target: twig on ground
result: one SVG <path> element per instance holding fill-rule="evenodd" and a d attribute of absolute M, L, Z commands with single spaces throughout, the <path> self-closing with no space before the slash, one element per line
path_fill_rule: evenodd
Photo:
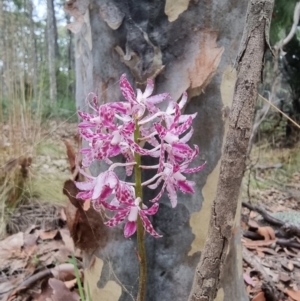
<path fill-rule="evenodd" d="M 300 249 L 300 243 L 292 239 L 277 238 L 276 240 L 276 244 L 281 246 L 284 247 L 290 247 Z M 257 233 L 252 231 L 243 231 L 243 236 L 250 239 L 255 240 L 264 240 L 264 237 Z"/>
<path fill-rule="evenodd" d="M 244 202 L 242 202 L 242 206 L 247 208 L 250 210 L 258 212 L 264 219 L 266 221 L 271 224 L 275 226 L 281 227 L 281 229 L 292 235 L 294 235 L 300 237 L 300 228 L 297 227 L 297 226 L 286 223 L 281 220 L 274 217 L 267 213 L 266 210 L 256 205 L 254 205 Z"/>
<path fill-rule="evenodd" d="M 59 279 L 61 273 L 65 273 L 65 272 L 74 274 L 74 265 L 72 264 L 63 264 L 59 265 L 54 268 L 45 270 L 38 273 L 34 274 L 25 280 L 19 285 L 18 285 L 10 295 L 10 297 L 14 296 L 20 292 L 29 288 L 33 286 L 36 282 L 41 280 L 47 277 L 53 277 Z"/>
<path fill-rule="evenodd" d="M 280 296 L 278 296 L 277 290 L 275 285 L 274 283 L 268 274 L 265 270 L 263 266 L 259 261 L 256 256 L 245 248 L 243 248 L 242 255 L 243 253 L 243 258 L 247 263 L 261 274 L 264 279 L 266 283 L 262 286 L 262 290 L 266 293 L 268 294 L 268 300 L 273 301 L 275 301 L 280 300 Z"/>

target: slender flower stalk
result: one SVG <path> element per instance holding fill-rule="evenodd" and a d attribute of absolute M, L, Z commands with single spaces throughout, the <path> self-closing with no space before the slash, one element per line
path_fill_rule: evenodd
<path fill-rule="evenodd" d="M 82 167 L 87 168 L 95 161 L 103 161 L 108 165 L 107 170 L 94 177 L 79 169 L 88 181 L 75 184 L 81 190 L 76 197 L 86 200 L 91 200 L 96 210 L 106 210 L 115 212 L 115 216 L 104 222 L 107 227 L 114 227 L 125 221 L 124 236 L 127 238 L 137 233 L 138 258 L 140 266 L 138 301 L 144 301 L 146 294 L 147 264 L 145 241 L 146 232 L 156 238 L 163 237 L 153 229 L 151 221 L 147 216 L 153 216 L 158 212 L 160 199 L 166 190 L 173 208 L 177 206 L 177 192 L 194 193 L 194 182 L 188 180 L 185 174 L 194 173 L 204 169 L 205 163 L 197 167 L 188 167 L 199 153 L 198 145 L 194 145 L 193 149 L 187 144 L 193 133 L 192 123 L 197 113 L 182 116 L 181 112 L 187 100 L 187 93 L 183 94 L 182 98 L 178 103 L 173 100 L 168 93 L 153 95 L 154 87 L 153 81 L 149 79 L 144 93 L 138 89 L 134 91 L 124 74 L 120 80 L 120 89 L 126 101 L 114 102 L 99 105 L 96 94 L 90 93 L 87 98 L 88 105 L 93 110 L 92 114 L 79 111 L 78 114 L 82 121 L 78 126 L 80 135 L 88 143 L 88 147 L 82 149 Z M 143 197 L 143 189 L 157 189 L 161 183 L 161 188 L 157 195 L 150 201 L 154 204 L 148 208 Z M 134 170 L 134 183 L 130 183 L 120 179 L 115 172 L 115 168 L 125 168 L 127 176 L 131 176 Z M 141 155 L 159 158 L 159 164 L 146 166 L 141 165 Z M 142 183 L 142 169 L 157 169 L 156 175 Z M 125 158 L 126 163 L 113 163 L 110 158 L 121 155 Z M 148 142 L 153 149 L 144 149 L 139 143 L 143 141 Z M 166 110 L 162 110 L 155 105 L 167 100 Z"/>
<path fill-rule="evenodd" d="M 146 291 L 147 267 L 147 263 L 146 252 L 144 237 L 144 230 L 142 222 L 140 216 L 138 216 L 137 221 L 137 236 L 138 252 L 140 264 L 139 279 L 139 289 L 137 301 L 142 301 L 145 299 Z M 142 187 L 141 183 L 142 179 L 141 167 L 141 155 L 137 153 L 134 154 L 136 164 L 134 168 L 135 178 L 135 191 L 136 197 L 143 199 Z M 134 142 L 138 142 L 140 134 L 139 131 L 139 126 L 136 121 L 136 126 L 134 134 Z M 142 208 L 142 201 L 140 204 L 140 208 Z"/>

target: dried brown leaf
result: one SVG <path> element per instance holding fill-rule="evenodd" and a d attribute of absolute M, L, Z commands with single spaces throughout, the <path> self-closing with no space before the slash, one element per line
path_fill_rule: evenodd
<path fill-rule="evenodd" d="M 265 253 L 276 256 L 279 254 L 274 250 L 270 248 L 262 248 L 262 251 Z"/>
<path fill-rule="evenodd" d="M 261 248 L 256 248 L 257 253 L 260 258 L 264 258 L 265 256 L 265 255 Z"/>
<path fill-rule="evenodd" d="M 283 282 L 289 282 L 291 279 L 288 274 L 284 273 L 280 273 L 279 276 L 279 280 Z"/>
<path fill-rule="evenodd" d="M 75 197 L 79 191 L 72 180 L 65 181 L 63 193 L 69 197 L 70 203 L 68 203 L 66 207 L 67 225 L 70 231 L 71 236 L 73 239 L 75 246 L 83 250 L 96 250 L 101 246 L 105 245 L 108 238 L 108 228 L 104 225 L 102 215 L 101 213 L 96 211 L 92 206 L 85 212 L 82 206 L 83 202 Z"/>
<path fill-rule="evenodd" d="M 55 238 L 56 236 L 57 238 L 58 230 L 53 230 L 51 231 L 42 231 L 39 233 L 39 237 L 43 240 L 51 240 Z"/>
<path fill-rule="evenodd" d="M 260 292 L 255 296 L 253 297 L 252 301 L 266 301 L 264 294 L 264 292 Z"/>
<path fill-rule="evenodd" d="M 44 279 L 41 284 L 41 293 L 37 295 L 35 295 L 33 301 L 52 301 L 51 295 L 52 297 L 53 291 L 51 287 L 50 287 L 48 283 L 48 279 Z"/>
<path fill-rule="evenodd" d="M 70 232 L 68 229 L 62 229 L 59 231 L 63 241 L 66 247 L 72 252 L 74 252 L 74 243 L 71 237 Z"/>
<path fill-rule="evenodd" d="M 66 222 L 67 218 L 65 212 L 65 208 L 62 208 L 60 214 L 60 218 L 61 216 L 62 221 Z"/>
<path fill-rule="evenodd" d="M 267 226 L 265 227 L 259 227 L 257 231 L 256 232 L 262 236 L 263 236 L 266 241 L 271 240 L 275 240 L 276 236 L 275 238 L 275 233 L 273 229 L 271 227 Z"/>
<path fill-rule="evenodd" d="M 249 219 L 248 224 L 249 227 L 256 229 L 260 228 L 259 224 L 254 220 L 253 219 Z"/>
<path fill-rule="evenodd" d="M 77 283 L 77 279 L 75 278 L 73 279 L 68 281 L 64 281 L 65 286 L 69 289 L 73 288 Z"/>
<path fill-rule="evenodd" d="M 244 239 L 242 239 L 243 245 L 248 248 L 249 248 L 249 249 L 258 247 L 269 246 L 276 242 L 276 240 L 269 240 L 267 241 L 263 240 L 251 241 L 247 240 L 247 241 Z"/>
<path fill-rule="evenodd" d="M 243 276 L 243 278 L 245 282 L 253 287 L 255 287 L 256 284 L 252 279 L 247 273 L 244 273 Z"/>
<path fill-rule="evenodd" d="M 64 139 L 63 141 L 66 147 L 68 160 L 69 160 L 69 164 L 71 173 L 73 173 L 75 171 L 76 165 L 76 155 L 74 150 L 72 146 L 68 140 Z"/>
<path fill-rule="evenodd" d="M 294 300 L 296 301 L 300 301 L 300 290 L 294 291 L 296 290 L 287 289 L 286 288 L 285 293 Z"/>
<path fill-rule="evenodd" d="M 292 262 L 290 260 L 288 264 L 289 265 L 287 265 L 289 270 L 292 271 L 294 270 L 294 266 Z"/>
<path fill-rule="evenodd" d="M 258 215 L 259 214 L 255 211 L 251 211 L 249 215 L 250 219 L 253 219 L 257 217 Z"/>
<path fill-rule="evenodd" d="M 71 292 L 62 281 L 58 280 L 54 278 L 50 278 L 52 279 L 49 279 L 49 284 L 52 289 L 53 289 L 52 300 L 55 301 L 67 301 L 65 300 L 72 301 L 80 301 L 79 295 L 74 292 Z"/>

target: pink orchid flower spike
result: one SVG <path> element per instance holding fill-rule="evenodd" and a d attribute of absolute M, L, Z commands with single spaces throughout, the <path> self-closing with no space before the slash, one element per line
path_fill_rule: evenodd
<path fill-rule="evenodd" d="M 105 208 L 111 211 L 117 211 L 115 216 L 105 223 L 106 226 L 112 227 L 116 226 L 122 222 L 127 218 L 127 221 L 124 228 L 124 236 L 127 238 L 131 236 L 136 232 L 137 226 L 137 221 L 138 215 L 140 216 L 144 229 L 151 235 L 157 238 L 161 236 L 154 229 L 147 215 L 153 215 L 157 213 L 159 206 L 158 202 L 148 209 L 145 205 L 142 205 L 142 209 L 140 206 L 141 200 L 140 198 L 134 198 L 134 194 L 133 189 L 124 183 L 122 183 L 119 187 L 116 195 L 119 205 L 112 205 L 106 202 L 102 203 Z"/>

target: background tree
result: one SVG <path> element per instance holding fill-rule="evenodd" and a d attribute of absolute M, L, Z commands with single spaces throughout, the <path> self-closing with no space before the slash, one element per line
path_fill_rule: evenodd
<path fill-rule="evenodd" d="M 49 75 L 50 79 L 50 99 L 53 104 L 56 103 L 57 99 L 57 94 L 56 71 L 56 53 L 58 56 L 57 36 L 56 23 L 53 0 L 47 0 L 47 36 L 48 44 L 47 42 L 48 54 Z"/>

